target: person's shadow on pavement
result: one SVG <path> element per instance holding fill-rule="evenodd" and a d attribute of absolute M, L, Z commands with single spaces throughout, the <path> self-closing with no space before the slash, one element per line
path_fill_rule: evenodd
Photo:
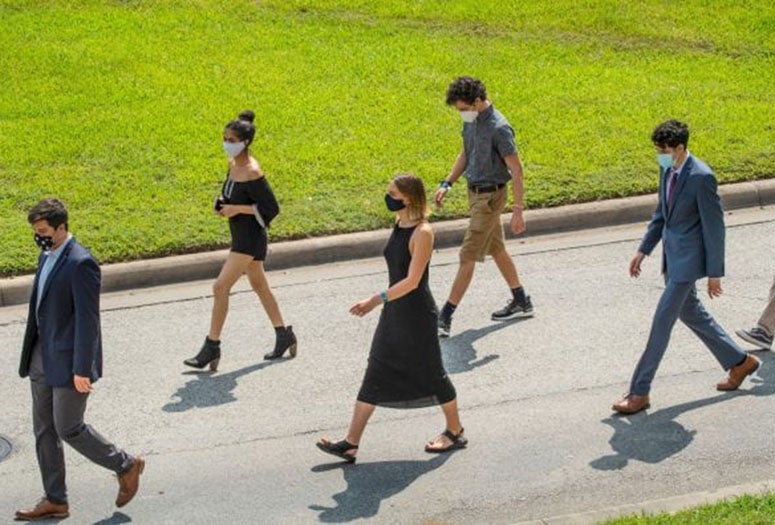
<path fill-rule="evenodd" d="M 689 431 L 674 419 L 684 413 L 738 397 L 753 395 L 758 396 L 769 396 L 775 394 L 775 355 L 769 352 L 765 353 L 760 352 L 756 354 L 763 364 L 753 377 L 746 379 L 740 390 L 718 394 L 707 398 L 684 403 L 650 413 L 646 411 L 630 416 L 613 415 L 600 421 L 614 428 L 614 433 L 609 442 L 615 454 L 603 456 L 590 462 L 590 466 L 599 470 L 618 470 L 626 467 L 631 459 L 653 464 L 661 462 L 684 449 L 693 441 L 696 430 Z"/>
<path fill-rule="evenodd" d="M 113 513 L 113 515 L 107 518 L 97 521 L 92 525 L 117 525 L 127 523 L 131 523 L 132 519 L 127 515 L 121 512 L 117 511 Z"/>
<path fill-rule="evenodd" d="M 208 372 L 186 372 L 186 375 L 196 375 L 196 378 L 188 382 L 177 390 L 171 397 L 179 397 L 178 401 L 168 403 L 161 409 L 167 412 L 182 412 L 196 407 L 203 408 L 216 406 L 236 401 L 233 391 L 236 387 L 238 378 L 267 367 L 282 361 L 281 359 L 271 361 L 265 361 L 223 374 Z"/>
<path fill-rule="evenodd" d="M 309 505 L 310 510 L 319 511 L 319 521 L 329 523 L 340 523 L 377 516 L 382 501 L 400 493 L 411 485 L 418 478 L 442 466 L 452 454 L 438 454 L 426 461 L 409 460 L 401 461 L 383 461 L 353 465 L 343 462 L 320 465 L 312 468 L 312 472 L 326 472 L 336 469 L 342 469 L 347 486 L 345 490 L 332 496 L 336 504 L 335 508 L 318 505 Z"/>
<path fill-rule="evenodd" d="M 444 368 L 448 374 L 454 374 L 468 372 L 485 365 L 499 358 L 499 354 L 492 354 L 479 358 L 474 347 L 474 342 L 492 333 L 517 323 L 529 318 L 518 318 L 510 321 L 497 322 L 478 329 L 469 329 L 448 338 L 440 338 Z"/>

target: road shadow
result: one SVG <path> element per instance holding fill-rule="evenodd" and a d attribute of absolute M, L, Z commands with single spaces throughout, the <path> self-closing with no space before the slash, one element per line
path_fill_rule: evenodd
<path fill-rule="evenodd" d="M 614 428 L 614 433 L 609 442 L 615 454 L 603 456 L 590 462 L 590 466 L 598 470 L 617 470 L 625 468 L 631 459 L 653 464 L 658 463 L 678 453 L 690 445 L 696 434 L 697 430 L 688 430 L 674 419 L 687 412 L 709 406 L 735 398 L 749 396 L 770 396 L 775 394 L 775 354 L 758 352 L 757 356 L 763 364 L 754 376 L 747 379 L 740 390 L 722 393 L 703 399 L 688 402 L 652 412 L 644 411 L 631 416 L 613 415 L 600 421 Z"/>
<path fill-rule="evenodd" d="M 111 517 L 105 518 L 94 523 L 93 525 L 117 525 L 127 523 L 131 523 L 132 521 L 131 517 L 121 512 L 115 511 Z"/>
<path fill-rule="evenodd" d="M 321 465 L 311 468 L 312 472 L 320 473 L 338 469 L 342 470 L 347 486 L 345 490 L 331 496 L 336 503 L 335 508 L 318 505 L 309 505 L 309 509 L 319 512 L 318 520 L 327 523 L 342 523 L 376 516 L 383 501 L 403 491 L 420 477 L 442 466 L 453 454 L 438 454 L 428 460 L 422 461 L 413 460 L 361 463 L 354 465 L 342 462 Z"/>
<path fill-rule="evenodd" d="M 441 338 L 440 342 L 444 367 L 448 374 L 455 374 L 469 372 L 499 358 L 499 354 L 492 354 L 479 358 L 473 345 L 476 341 L 490 334 L 530 318 L 518 318 L 510 321 L 497 322 L 478 329 L 469 329 L 447 338 Z"/>
<path fill-rule="evenodd" d="M 168 403 L 161 409 L 166 412 L 182 412 L 196 407 L 203 408 L 216 406 L 236 401 L 236 398 L 233 393 L 237 385 L 237 380 L 241 377 L 260 370 L 284 360 L 276 360 L 272 361 L 265 361 L 223 374 L 208 372 L 186 372 L 185 375 L 195 375 L 196 378 L 188 382 L 177 390 L 171 397 L 178 397 L 179 400 Z"/>

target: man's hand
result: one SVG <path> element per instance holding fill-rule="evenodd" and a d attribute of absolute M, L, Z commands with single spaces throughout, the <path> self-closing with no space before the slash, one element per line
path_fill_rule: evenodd
<path fill-rule="evenodd" d="M 708 287 L 708 294 L 711 299 L 721 296 L 723 292 L 721 285 L 721 278 L 708 278 L 707 289 Z"/>
<path fill-rule="evenodd" d="M 437 208 L 443 208 L 443 201 L 450 188 L 441 187 L 436 190 L 434 198 L 434 202 Z"/>
<path fill-rule="evenodd" d="M 73 380 L 76 391 L 83 394 L 89 394 L 92 390 L 91 382 L 89 378 L 77 375 L 73 375 Z"/>
<path fill-rule="evenodd" d="M 357 303 L 350 308 L 350 313 L 359 317 L 363 317 L 377 306 L 382 303 L 382 298 L 378 294 L 367 299 L 365 299 Z"/>
<path fill-rule="evenodd" d="M 639 251 L 635 255 L 630 262 L 629 268 L 629 272 L 630 276 L 636 278 L 640 276 L 641 270 L 641 264 L 644 258 L 645 258 L 645 254 Z"/>
<path fill-rule="evenodd" d="M 524 219 L 523 214 L 523 210 L 520 208 L 514 208 L 511 219 L 510 224 L 511 230 L 513 234 L 517 235 L 525 232 L 526 228 Z"/>

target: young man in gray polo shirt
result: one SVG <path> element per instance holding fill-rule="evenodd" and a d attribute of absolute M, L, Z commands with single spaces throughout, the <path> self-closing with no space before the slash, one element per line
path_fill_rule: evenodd
<path fill-rule="evenodd" d="M 495 109 L 487 97 L 486 88 L 480 80 L 469 77 L 460 77 L 448 86 L 445 102 L 459 111 L 463 120 L 463 147 L 449 174 L 441 183 L 435 195 L 435 203 L 439 207 L 454 183 L 464 174 L 467 182 L 470 220 L 460 252 L 460 265 L 448 299 L 439 314 L 439 337 L 449 337 L 453 313 L 462 299 L 472 279 L 476 262 L 482 262 L 488 253 L 492 257 L 511 291 L 511 297 L 504 308 L 493 313 L 492 320 L 504 320 L 533 316 L 533 306 L 520 283 L 515 265 L 504 244 L 504 234 L 500 216 L 507 202 L 507 183 L 511 179 L 514 205 L 510 224 L 513 234 L 525 232 L 523 213 L 523 172 L 515 141 L 514 131 L 503 115 Z"/>

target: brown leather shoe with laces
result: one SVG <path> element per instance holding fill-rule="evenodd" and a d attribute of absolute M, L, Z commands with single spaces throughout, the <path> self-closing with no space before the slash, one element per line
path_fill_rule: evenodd
<path fill-rule="evenodd" d="M 67 503 L 62 504 L 54 503 L 48 500 L 44 497 L 38 502 L 34 508 L 15 511 L 15 521 L 36 521 L 46 519 L 63 519 L 69 517 L 69 507 Z"/>
<path fill-rule="evenodd" d="M 139 487 L 139 478 L 143 471 L 145 464 L 145 460 L 140 457 L 134 457 L 132 466 L 125 472 L 118 475 L 119 491 L 115 503 L 117 507 L 123 507 L 131 501 L 137 492 Z"/>
<path fill-rule="evenodd" d="M 650 407 L 649 395 L 640 396 L 633 394 L 626 394 L 621 401 L 615 403 L 612 407 L 613 410 L 619 413 L 629 415 L 634 414 Z"/>
<path fill-rule="evenodd" d="M 746 358 L 741 364 L 731 368 L 728 373 L 728 377 L 716 385 L 717 390 L 722 391 L 732 391 L 738 389 L 747 376 L 751 375 L 758 369 L 761 364 L 760 360 L 748 353 Z"/>

